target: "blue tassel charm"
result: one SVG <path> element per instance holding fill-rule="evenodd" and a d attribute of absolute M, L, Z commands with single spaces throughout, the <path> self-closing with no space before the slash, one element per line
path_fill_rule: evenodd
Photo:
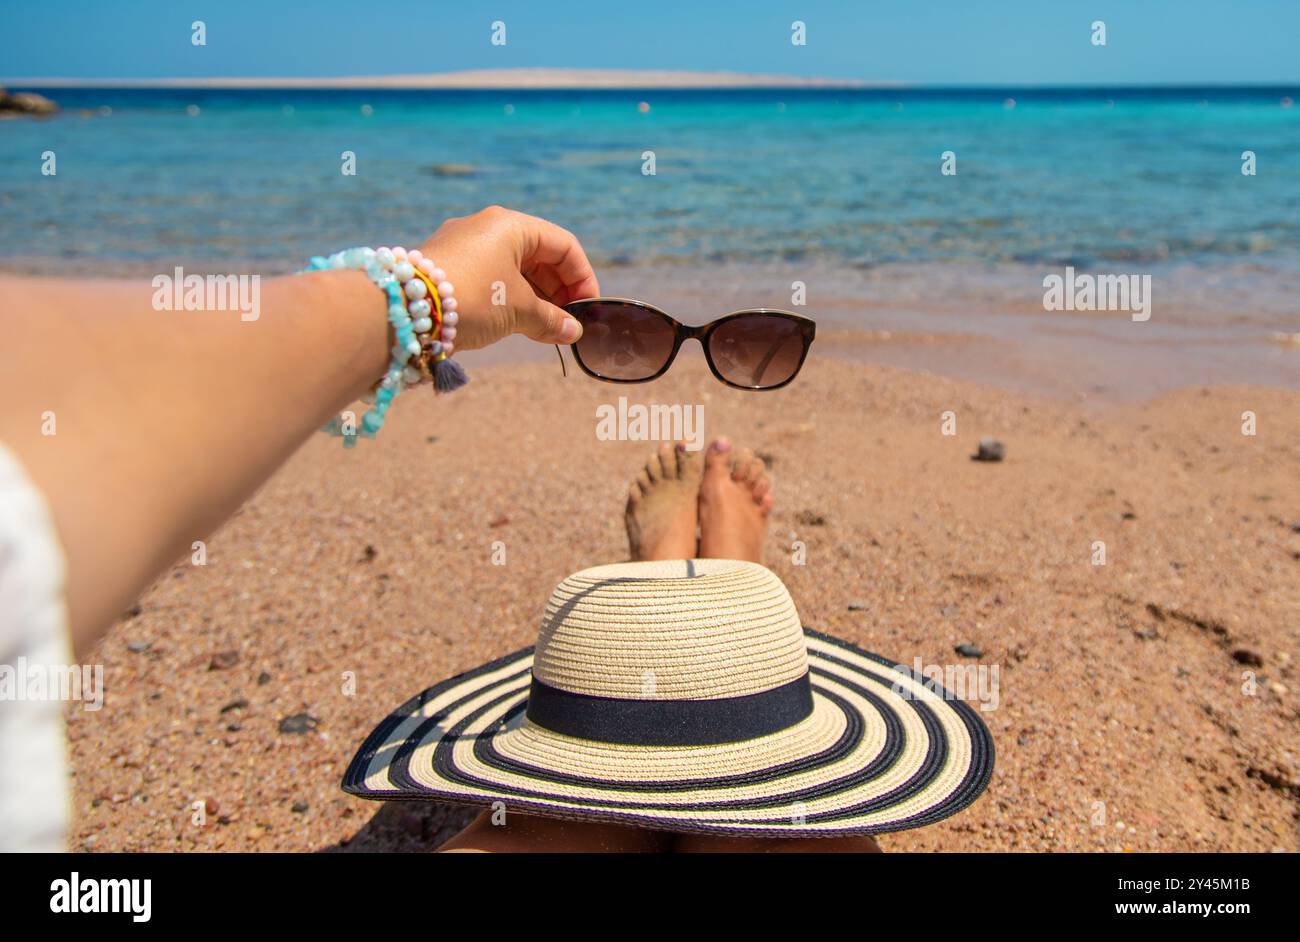
<path fill-rule="evenodd" d="M 435 361 L 433 368 L 433 379 L 436 392 L 441 393 L 448 393 L 460 388 L 468 383 L 469 379 L 463 368 L 451 358 L 444 358 Z"/>

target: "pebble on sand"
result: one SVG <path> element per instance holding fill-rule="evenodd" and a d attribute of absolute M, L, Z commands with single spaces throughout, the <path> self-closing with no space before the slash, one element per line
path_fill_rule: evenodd
<path fill-rule="evenodd" d="M 1005 455 L 1005 448 L 1002 442 L 995 438 L 988 436 L 980 438 L 977 452 L 971 456 L 972 460 L 986 462 L 1001 462 Z"/>
<path fill-rule="evenodd" d="M 235 666 L 239 661 L 239 655 L 237 651 L 230 650 L 214 653 L 210 660 L 208 669 L 213 671 L 218 670 L 224 670 Z"/>
<path fill-rule="evenodd" d="M 1232 653 L 1234 660 L 1243 665 L 1255 667 L 1262 667 L 1264 662 L 1262 656 L 1256 652 L 1246 648 L 1237 648 Z"/>
<path fill-rule="evenodd" d="M 304 734 L 315 730 L 319 724 L 319 720 L 307 713 L 300 713 L 283 718 L 279 723 L 279 729 L 281 733 L 292 734 Z"/>
<path fill-rule="evenodd" d="M 963 643 L 956 646 L 954 650 L 960 655 L 966 657 L 977 658 L 982 657 L 983 653 L 981 649 L 975 645 L 967 643 Z"/>

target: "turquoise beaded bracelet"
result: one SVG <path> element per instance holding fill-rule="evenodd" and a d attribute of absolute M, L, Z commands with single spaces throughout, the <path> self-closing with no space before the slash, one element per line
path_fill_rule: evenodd
<path fill-rule="evenodd" d="M 335 417 L 321 431 L 342 438 L 345 447 L 354 447 L 358 437 L 373 438 L 383 426 L 386 413 L 404 385 L 417 385 L 424 380 L 435 379 L 438 392 L 452 391 L 469 381 L 460 367 L 447 359 L 454 348 L 456 315 L 453 288 L 441 271 L 415 253 L 410 254 L 423 271 L 442 276 L 436 288 L 441 296 L 426 300 L 425 280 L 406 277 L 405 286 L 420 297 L 406 298 L 402 278 L 410 274 L 404 270 L 413 265 L 404 249 L 356 247 L 326 256 L 314 256 L 305 271 L 348 269 L 363 270 L 386 295 L 388 302 L 388 319 L 393 329 L 395 340 L 388 369 L 375 388 L 373 407 L 364 414 L 360 423 Z M 430 338 L 435 325 L 429 315 L 431 299 L 440 314 L 446 309 L 437 338 Z M 431 370 L 430 358 L 436 358 L 437 371 Z"/>

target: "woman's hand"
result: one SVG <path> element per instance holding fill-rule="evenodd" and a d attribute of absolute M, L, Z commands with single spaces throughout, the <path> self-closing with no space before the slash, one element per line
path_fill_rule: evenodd
<path fill-rule="evenodd" d="M 455 286 L 459 318 L 455 343 L 458 350 L 482 348 L 513 333 L 521 333 L 539 342 L 570 344 L 582 334 L 581 325 L 560 308 L 572 301 L 600 295 L 597 279 L 582 247 L 573 234 L 545 220 L 494 205 L 466 217 L 447 220 L 419 250 L 443 269 Z"/>

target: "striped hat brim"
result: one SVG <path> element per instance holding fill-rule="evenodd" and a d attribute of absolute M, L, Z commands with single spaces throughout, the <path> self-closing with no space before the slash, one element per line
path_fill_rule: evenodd
<path fill-rule="evenodd" d="M 831 837 L 897 831 L 936 822 L 966 807 L 983 791 L 991 774 L 995 754 L 990 734 L 976 711 L 936 684 L 891 661 L 817 632 L 805 630 L 813 703 L 811 715 L 784 730 L 748 740 L 704 746 L 650 746 L 591 741 L 553 732 L 525 719 L 534 649 L 528 648 L 427 689 L 395 710 L 364 742 L 344 775 L 343 790 L 360 797 L 382 800 L 421 799 L 487 805 L 500 801 L 510 811 L 686 832 L 777 837 Z"/>

